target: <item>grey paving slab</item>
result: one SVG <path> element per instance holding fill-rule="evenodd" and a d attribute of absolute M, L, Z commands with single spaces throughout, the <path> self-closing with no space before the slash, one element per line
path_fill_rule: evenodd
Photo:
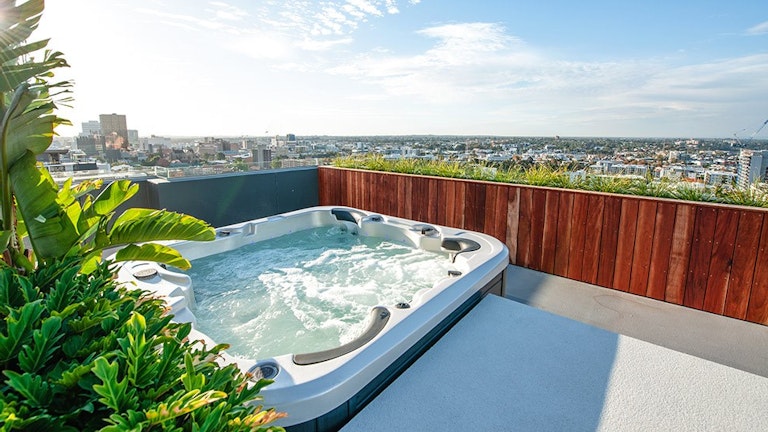
<path fill-rule="evenodd" d="M 760 375 L 768 378 L 768 326 L 751 323 L 580 282 L 515 266 L 508 266 L 506 276 L 506 292 L 508 298 L 550 312 L 611 331 Z"/>
<path fill-rule="evenodd" d="M 511 430 L 568 431 L 726 430 L 731 431 L 765 430 L 768 421 L 768 379 L 757 375 L 559 316 L 504 298 L 488 296 L 382 393 L 344 427 L 344 431 L 427 431 L 460 430 L 505 431 Z"/>

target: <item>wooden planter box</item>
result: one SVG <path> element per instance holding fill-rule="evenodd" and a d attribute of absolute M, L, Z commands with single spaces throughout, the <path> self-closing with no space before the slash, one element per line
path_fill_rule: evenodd
<path fill-rule="evenodd" d="M 507 244 L 512 264 L 589 283 L 756 323 L 768 324 L 768 209 L 541 187 L 326 167 L 318 167 L 319 205 L 343 205 L 400 217 L 483 232 L 496 237 Z"/>

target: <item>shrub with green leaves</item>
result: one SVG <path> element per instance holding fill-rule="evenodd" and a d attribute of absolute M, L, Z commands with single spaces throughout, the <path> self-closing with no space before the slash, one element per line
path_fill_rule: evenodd
<path fill-rule="evenodd" d="M 94 198 L 90 194 L 97 184 L 72 185 L 71 181 L 59 188 L 46 170 L 36 167 L 36 158 L 50 146 L 56 125 L 69 123 L 56 115 L 57 103 L 68 103 L 69 81 L 53 82 L 54 70 L 68 66 L 61 53 L 48 51 L 32 56 L 47 47 L 48 40 L 30 41 L 44 10 L 44 0 L 0 0 L 0 368 L 0 430 L 71 431 L 260 431 L 283 414 L 251 404 L 268 380 L 252 383 L 235 365 L 221 366 L 215 360 L 225 345 L 207 347 L 189 339 L 191 325 L 172 323 L 162 300 L 117 285 L 108 263 L 100 262 L 104 249 L 121 247 L 114 260 L 151 260 L 186 268 L 190 263 L 177 252 L 153 240 L 212 240 L 215 232 L 206 222 L 188 216 L 154 209 L 130 209 L 118 215 L 117 211 L 139 188 L 128 181 L 115 181 Z"/>
<path fill-rule="evenodd" d="M 9 267 L 0 267 L 0 365 L 3 371 L 0 380 L 0 430 L 113 431 L 252 431 L 280 430 L 267 425 L 284 414 L 252 404 L 261 389 L 271 381 L 265 380 L 254 382 L 233 365 L 221 366 L 215 360 L 225 345 L 206 347 L 200 342 L 187 339 L 191 330 L 190 324 L 172 323 L 161 299 L 152 298 L 148 293 L 117 285 L 106 262 L 89 274 L 80 273 L 79 260 L 66 260 L 48 264 L 31 273 L 23 274 Z"/>
<path fill-rule="evenodd" d="M 335 167 L 457 178 L 492 181 L 509 183 L 631 195 L 649 196 L 689 201 L 712 202 L 768 208 L 768 191 L 755 185 L 746 190 L 724 187 L 692 186 L 688 184 L 674 185 L 667 180 L 656 181 L 650 175 L 645 178 L 631 178 L 595 175 L 589 175 L 581 180 L 572 180 L 563 168 L 553 167 L 546 165 L 535 165 L 525 168 L 520 165 L 513 165 L 507 168 L 497 168 L 474 163 L 463 163 L 452 161 L 413 159 L 401 159 L 389 160 L 377 155 L 367 155 L 360 157 L 339 157 L 332 162 Z"/>

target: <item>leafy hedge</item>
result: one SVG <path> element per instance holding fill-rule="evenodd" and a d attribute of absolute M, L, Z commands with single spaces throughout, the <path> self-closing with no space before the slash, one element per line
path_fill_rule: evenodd
<path fill-rule="evenodd" d="M 389 160 L 377 155 L 367 155 L 362 157 L 341 157 L 334 160 L 333 165 L 338 167 L 466 179 L 491 181 L 508 183 L 551 187 L 675 199 L 690 201 L 710 202 L 759 207 L 768 207 L 768 192 L 755 188 L 745 190 L 720 187 L 701 188 L 687 184 L 679 185 L 666 180 L 656 181 L 645 178 L 629 178 L 588 175 L 583 177 L 572 176 L 565 170 L 537 164 L 527 169 L 520 167 L 503 168 L 494 166 L 442 160 L 406 159 Z"/>
<path fill-rule="evenodd" d="M 115 431 L 254 431 L 280 430 L 266 425 L 284 414 L 249 404 L 269 381 L 263 380 L 253 383 L 233 365 L 221 366 L 214 361 L 225 345 L 209 347 L 188 339 L 191 325 L 171 323 L 162 301 L 143 292 L 117 285 L 106 262 L 89 275 L 81 274 L 78 258 L 43 266 L 25 276 L 10 267 L 0 267 L 0 365 L 3 369 L 0 386 L 0 430 Z"/>

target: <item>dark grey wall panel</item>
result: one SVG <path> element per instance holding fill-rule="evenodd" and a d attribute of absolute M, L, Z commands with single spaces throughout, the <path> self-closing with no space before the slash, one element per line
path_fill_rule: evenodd
<path fill-rule="evenodd" d="M 129 203 L 134 207 L 147 207 L 165 209 L 191 215 L 204 220 L 214 226 L 221 226 L 318 205 L 319 201 L 317 173 L 317 167 L 298 168 L 223 175 L 162 180 L 150 180 L 140 182 L 141 192 Z"/>
<path fill-rule="evenodd" d="M 294 170 L 279 173 L 276 179 L 277 189 L 281 192 L 276 195 L 278 211 L 275 213 L 280 213 L 319 205 L 318 175 L 316 166 L 310 169 Z"/>
<path fill-rule="evenodd" d="M 129 208 L 158 208 L 153 204 L 154 199 L 153 195 L 154 193 L 149 186 L 145 177 L 140 179 L 130 179 L 131 181 L 139 186 L 139 191 L 124 204 L 117 209 L 118 214 Z M 108 182 L 105 182 L 104 189 L 108 183 Z"/>

